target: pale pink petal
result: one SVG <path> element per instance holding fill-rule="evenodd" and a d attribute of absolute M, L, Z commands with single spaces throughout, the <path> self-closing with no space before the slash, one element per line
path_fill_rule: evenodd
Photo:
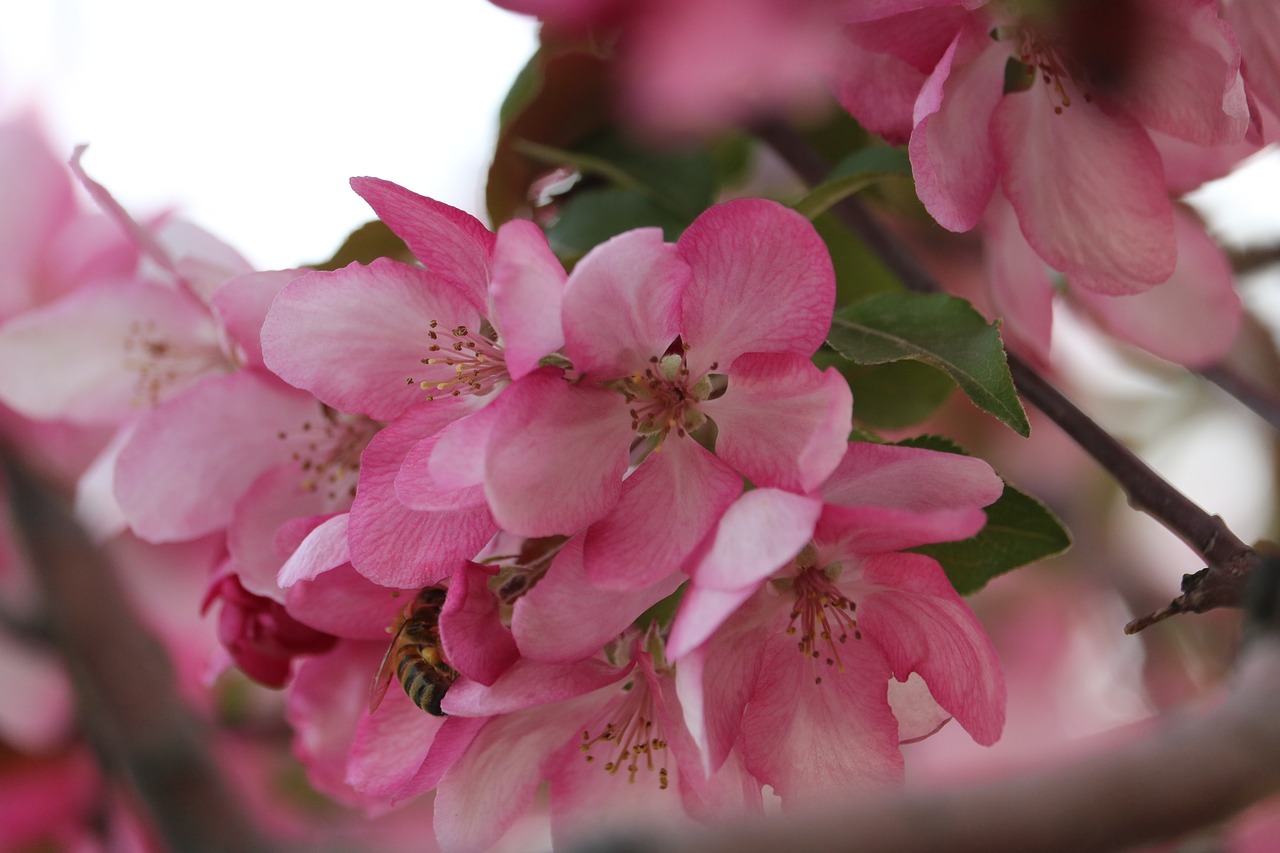
<path fill-rule="evenodd" d="M 273 303 L 262 328 L 262 350 L 266 364 L 289 383 L 312 392 L 324 402 L 345 412 L 360 412 L 380 420 L 390 420 L 409 406 L 441 392 L 433 388 L 424 391 L 422 383 L 432 386 L 454 379 L 455 368 L 442 364 L 426 365 L 421 360 L 432 356 L 432 322 L 443 331 L 461 326 L 478 330 L 479 314 L 462 298 L 430 272 L 380 258 L 367 267 L 355 264 L 334 272 L 314 271 L 286 285 Z"/>
<path fill-rule="evenodd" d="M 722 373 L 739 355 L 749 352 L 793 353 L 808 359 L 827 338 L 835 296 L 835 277 L 828 249 L 807 219 L 775 202 L 762 199 L 740 199 L 712 207 L 700 215 L 679 238 L 678 251 L 694 272 L 682 298 L 683 338 L 691 373 L 696 376 L 711 370 L 714 363 Z"/>
<path fill-rule="evenodd" d="M 498 570 L 469 562 L 455 573 L 440 619 L 440 633 L 446 657 L 452 666 L 465 676 L 482 684 L 491 685 L 519 657 L 511 631 L 501 624 L 498 598 L 488 589 L 487 582 Z"/>
<path fill-rule="evenodd" d="M 5 699 L 0 704 L 0 737 L 20 754 L 51 754 L 59 750 L 75 730 L 75 710 L 71 683 L 56 655 L 50 650 L 26 640 L 21 640 L 11 631 L 0 632 L 0 676 L 5 686 Z"/>
<path fill-rule="evenodd" d="M 822 508 L 821 498 L 799 495 L 778 489 L 759 488 L 747 492 L 725 511 L 716 529 L 709 548 L 690 572 L 697 587 L 724 590 L 736 590 L 753 586 L 780 568 L 798 553 L 811 538 Z"/>
<path fill-rule="evenodd" d="M 996 651 L 976 617 L 956 593 L 939 565 L 927 556 L 913 554 L 890 554 L 864 559 L 859 599 L 858 618 L 865 642 L 875 642 L 891 663 L 894 675 L 902 681 L 913 671 L 921 674 L 937 702 L 952 715 L 979 744 L 989 745 L 999 738 L 1005 715 L 1005 684 Z"/>
<path fill-rule="evenodd" d="M 345 513 L 340 513 L 316 527 L 286 561 L 278 573 L 277 582 L 281 588 L 287 589 L 299 581 L 315 579 L 319 575 L 350 561 L 350 551 L 347 540 L 349 515 Z"/>
<path fill-rule="evenodd" d="M 493 267 L 489 293 L 493 304 L 490 320 L 500 335 L 507 369 L 512 379 L 518 379 L 537 367 L 538 360 L 564 346 L 561 306 L 567 276 L 539 227 L 526 220 L 516 220 L 503 224 L 499 229 L 493 256 Z"/>
<path fill-rule="evenodd" d="M 623 482 L 621 497 L 611 512 L 586 530 L 583 563 L 588 578 L 598 587 L 627 591 L 649 586 L 676 572 L 732 502 L 743 492 L 742 477 L 690 438 L 670 437 Z"/>
<path fill-rule="evenodd" d="M 699 406 L 717 424 L 716 454 L 755 484 L 805 492 L 818 488 L 843 457 L 852 423 L 852 396 L 845 378 L 832 367 L 822 372 L 806 358 L 794 355 L 749 353 L 735 360 L 725 372 L 730 374 L 726 393 Z"/>
<path fill-rule="evenodd" d="M 75 517 L 96 542 L 106 542 L 128 529 L 128 523 L 115 497 L 115 475 L 119 454 L 128 443 L 132 435 L 133 424 L 127 424 L 115 430 L 107 444 L 87 466 L 77 481 L 74 508 Z M 42 434 L 46 433 L 47 422 L 33 422 L 21 417 L 23 425 L 38 426 Z M 19 446 L 30 446 L 20 439 L 15 439 Z M 15 436 L 14 430 L 5 429 L 5 434 Z M 273 586 L 275 569 L 271 569 L 270 578 Z"/>
<path fill-rule="evenodd" d="M 1206 147 L 1240 141 L 1249 125 L 1249 116 L 1239 75 L 1240 51 L 1230 27 L 1220 16 L 1217 0 L 1134 0 L 1141 23 L 1136 30 L 1136 42 L 1129 47 L 1133 54 L 1132 71 L 1117 92 L 1108 93 L 1131 115 L 1145 126 Z"/>
<path fill-rule="evenodd" d="M 1041 368 L 1049 364 L 1055 289 L 1046 265 L 1022 235 L 1015 213 L 1001 192 L 996 192 L 983 219 L 983 231 L 986 239 L 984 257 L 992 304 L 996 317 L 1003 321 L 999 331 L 1006 346 L 1034 359 Z"/>
<path fill-rule="evenodd" d="M 664 243 L 661 229 L 643 228 L 621 234 L 592 249 L 575 267 L 564 290 L 564 355 L 572 362 L 576 371 L 598 381 L 628 376 L 649 366 L 650 358 L 662 356 L 680 332 L 680 300 L 690 280 L 690 271 L 671 244 Z"/>
<path fill-rule="evenodd" d="M 932 216 L 946 229 L 966 232 L 979 222 L 995 187 L 998 172 L 990 132 L 990 118 L 1002 96 L 1006 53 L 971 21 L 958 34 L 923 87 L 914 108 L 914 129 L 908 146 L 919 197 Z"/>
<path fill-rule="evenodd" d="M 386 645 L 385 639 L 382 643 L 341 642 L 325 655 L 303 658 L 298 665 L 287 696 L 286 717 L 293 732 L 293 751 L 306 770 L 309 783 L 327 796 L 349 805 L 356 805 L 362 801 L 345 781 L 347 760 L 357 724 L 366 710 L 371 683 Z"/>
<path fill-rule="evenodd" d="M 915 511 L 986 506 L 998 499 L 1003 490 L 1003 482 L 985 461 L 973 457 L 918 448 L 860 442 L 852 442 L 834 473 L 822 486 L 822 496 L 827 503 L 848 506 L 877 506 Z"/>
<path fill-rule="evenodd" d="M 57 302 L 16 316 L 0 328 L 0 360 L 10 367 L 0 372 L 0 400 L 28 417 L 39 419 L 65 419 L 80 423 L 109 423 L 122 421 L 176 393 L 198 379 L 227 366 L 219 348 L 216 328 L 205 307 L 188 295 L 169 287 L 138 280 L 105 282 L 77 290 Z"/>
<path fill-rule="evenodd" d="M 426 268 L 455 287 L 476 313 L 483 313 L 487 303 L 486 296 L 495 237 L 478 219 L 459 209 L 418 194 L 385 180 L 365 177 L 351 178 L 351 186 L 404 242 Z"/>
<path fill-rule="evenodd" d="M 209 378 L 172 399 L 143 418 L 120 456 L 116 473 L 116 497 L 134 529 L 143 538 L 157 542 L 194 538 L 229 524 L 235 504 L 264 471 L 288 460 L 293 449 L 304 449 L 300 426 L 323 418 L 312 396 L 285 385 L 273 376 L 250 369 L 223 376 Z"/>
<path fill-rule="evenodd" d="M 512 631 L 521 653 L 530 659 L 553 663 L 568 663 L 592 656 L 627 628 L 648 608 L 674 592 L 685 579 L 684 574 L 673 572 L 642 588 L 622 591 L 597 587 L 588 578 L 582 565 L 583 539 L 577 535 L 566 543 L 545 574 L 531 589 L 517 600 L 512 618 Z"/>
<path fill-rule="evenodd" d="M 430 749 L 435 735 L 443 723 L 443 718 L 430 715 L 414 704 L 397 683 L 392 684 L 375 712 L 364 714 L 357 724 L 347 767 L 346 782 L 363 795 L 373 798 L 389 799 L 417 774 Z"/>
<path fill-rule="evenodd" d="M 683 660 L 698 650 L 759 588 L 754 584 L 726 590 L 700 586 L 695 583 L 687 587 L 681 598 L 679 611 L 674 619 L 666 651 L 671 659 Z"/>
<path fill-rule="evenodd" d="M 1178 265 L 1170 279 L 1159 287 L 1143 293 L 1125 296 L 1107 296 L 1083 290 L 1073 292 L 1072 296 L 1084 305 L 1100 326 L 1112 334 L 1163 358 L 1193 368 L 1205 367 L 1222 358 L 1230 348 L 1242 321 L 1243 308 L 1234 284 L 1233 271 L 1221 248 L 1206 234 L 1203 227 L 1182 209 L 1176 209 L 1175 226 L 1178 243 Z"/>
<path fill-rule="evenodd" d="M 1280 6 L 1268 0 L 1232 0 L 1223 4 L 1223 14 L 1233 28 L 1241 50 L 1244 76 L 1253 95 L 1274 113 L 1280 113 L 1280 39 L 1275 38 L 1280 29 Z"/>
<path fill-rule="evenodd" d="M 559 702 L 586 694 L 618 681 L 630 672 L 631 666 L 618 667 L 599 658 L 594 658 L 567 664 L 546 663 L 521 658 L 503 672 L 492 685 L 486 686 L 470 679 L 461 679 L 451 687 L 442 704 L 443 710 L 452 715 L 467 716 L 507 715 L 535 706 Z"/>
<path fill-rule="evenodd" d="M 448 717 L 437 731 L 426 758 L 415 775 L 406 782 L 392 797 L 393 802 L 409 799 L 436 788 L 447 771 L 465 752 L 474 738 L 488 721 L 488 717 Z"/>
<path fill-rule="evenodd" d="M 794 638 L 786 634 L 787 614 L 781 611 L 763 650 L 759 673 L 742 719 L 742 751 L 747 770 L 774 789 L 787 809 L 838 801 L 846 802 L 851 792 L 882 787 L 901 782 L 903 762 L 898 746 L 898 725 L 886 698 L 890 668 L 879 648 L 864 638 L 840 646 L 840 668 L 798 652 Z"/>
<path fill-rule="evenodd" d="M 937 732 L 940 728 L 952 719 L 951 715 L 934 700 L 925 682 L 918 673 L 913 673 L 904 683 L 892 678 L 888 684 L 888 700 L 898 724 L 899 743 L 910 743 L 922 740 Z"/>
<path fill-rule="evenodd" d="M 396 478 L 396 495 L 407 507 L 423 511 L 456 509 L 475 506 L 486 502 L 483 491 L 485 454 L 493 426 L 501 416 L 507 400 L 506 396 L 496 399 L 492 404 L 445 424 L 412 447 L 406 455 Z"/>
<path fill-rule="evenodd" d="M 851 508 L 827 505 L 818 524 L 815 538 L 833 552 L 847 554 L 875 554 L 906 549 L 932 543 L 964 540 L 976 534 L 985 526 L 987 518 L 981 509 L 975 508 L 920 512 L 872 507 Z"/>
<path fill-rule="evenodd" d="M 618 500 L 632 435 L 631 422 L 624 399 L 616 392 L 584 385 L 570 385 L 558 369 L 542 368 L 522 378 L 503 392 L 501 418 L 493 427 L 485 463 L 485 488 L 491 510 L 500 527 L 513 533 L 531 537 L 572 533 L 605 516 Z"/>
<path fill-rule="evenodd" d="M 273 300 L 283 287 L 306 271 L 300 270 L 263 271 L 235 277 L 222 284 L 213 294 L 211 302 L 224 328 L 232 340 L 240 346 L 243 352 L 244 364 L 252 366 L 263 366 L 263 358 L 260 338 L 263 324 Z"/>
<path fill-rule="evenodd" d="M 253 483 L 236 505 L 227 532 L 227 545 L 242 585 L 248 592 L 283 602 L 283 594 L 276 577 L 288 554 L 277 549 L 277 534 L 283 525 L 297 518 L 308 518 L 329 513 L 335 510 L 325 490 L 304 488 L 304 479 L 296 464 L 290 462 L 271 468 Z"/>
<path fill-rule="evenodd" d="M 1053 101 L 1037 89 L 1004 97 L 994 114 L 993 132 L 1005 193 L 1017 212 L 1024 235 L 1044 260 L 1080 285 L 1096 291 L 1115 294 L 1139 292 L 1168 278 L 1177 263 L 1171 205 L 1167 195 L 1159 154 L 1143 128 L 1127 115 L 1105 113 L 1095 104 L 1077 100 L 1056 115 Z"/>
<path fill-rule="evenodd" d="M 422 588 L 452 576 L 458 565 L 474 556 L 495 533 L 496 527 L 486 507 L 450 512 L 417 512 L 401 504 L 396 496 L 396 478 L 405 456 L 417 442 L 468 412 L 468 408 L 440 401 L 415 405 L 373 437 L 361 458 L 360 478 L 351 511 L 349 538 L 353 564 L 359 572 L 379 585 L 400 588 Z"/>
<path fill-rule="evenodd" d="M 530 804 L 543 775 L 542 767 L 547 757 L 577 734 L 580 724 L 614 692 L 606 691 L 491 719 L 471 742 L 465 754 L 446 773 L 437 790 L 433 823 L 437 839 L 442 849 L 462 853 L 478 853 L 489 848 Z"/>
<path fill-rule="evenodd" d="M 1206 182 L 1225 176 L 1246 159 L 1260 150 L 1261 142 L 1250 138 L 1237 143 L 1207 147 L 1197 145 L 1152 130 L 1150 135 L 1162 157 L 1166 182 L 1171 196 L 1180 197 L 1198 188 Z"/>

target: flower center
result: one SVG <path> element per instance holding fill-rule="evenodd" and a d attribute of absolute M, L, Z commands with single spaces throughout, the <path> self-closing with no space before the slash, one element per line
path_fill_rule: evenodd
<path fill-rule="evenodd" d="M 861 635 L 855 613 L 857 605 L 841 592 L 822 569 L 811 566 L 803 569 L 793 580 L 795 602 L 786 631 L 787 635 L 798 635 L 797 648 L 807 658 L 824 661 L 826 665 L 844 671 L 839 649 L 850 637 L 860 641 Z M 814 683 L 821 683 L 823 676 L 817 675 Z"/>
<path fill-rule="evenodd" d="M 157 406 L 166 392 L 174 390 L 191 377 L 211 367 L 216 363 L 207 350 L 197 347 L 183 347 L 174 342 L 153 319 L 132 321 L 122 343 L 125 370 L 137 374 L 134 396 L 134 406 Z"/>
<path fill-rule="evenodd" d="M 663 736 L 661 722 L 657 715 L 650 687 L 644 678 L 638 677 L 629 684 L 622 699 L 603 720 L 597 720 L 599 727 L 591 726 L 584 730 L 579 748 L 588 763 L 594 763 L 597 756 L 592 750 L 603 744 L 609 745 L 603 766 L 606 772 L 614 775 L 624 770 L 628 775 L 628 781 L 633 784 L 642 769 L 651 774 L 656 771 L 659 790 L 667 789 L 669 782 L 666 760 L 667 742 Z"/>
<path fill-rule="evenodd" d="M 407 378 L 407 385 L 416 385 L 430 393 L 427 397 L 429 401 L 440 395 L 457 396 L 468 394 L 482 396 L 491 392 L 509 378 L 502 350 L 497 342 L 496 334 L 483 323 L 479 333 L 474 333 L 462 324 L 446 332 L 434 318 L 429 324 L 428 337 L 432 342 L 428 349 L 429 355 L 420 359 L 421 364 L 429 366 L 431 377 L 424 379 Z"/>
<path fill-rule="evenodd" d="M 659 444 L 672 430 L 682 437 L 706 423 L 706 417 L 698 408 L 698 403 L 708 399 L 712 391 L 712 383 L 706 375 L 693 382 L 683 353 L 651 357 L 650 362 L 643 372 L 637 371 L 629 378 L 622 380 L 620 389 L 628 402 L 634 432 L 643 436 L 659 436 Z"/>
<path fill-rule="evenodd" d="M 281 430 L 276 436 L 283 441 L 294 440 L 295 449 L 290 454 L 303 473 L 301 488 L 312 493 L 324 488 L 330 500 L 355 497 L 361 454 L 379 428 L 378 424 L 364 416 L 342 414 L 325 406 L 322 419 L 318 424 L 310 421 L 304 422 L 296 433 Z"/>
<path fill-rule="evenodd" d="M 1015 46 L 1016 67 L 1021 71 L 1021 80 L 1018 74 L 1006 78 L 1013 90 L 1029 89 L 1038 81 L 1044 85 L 1042 90 L 1049 99 L 1055 114 L 1060 115 L 1073 104 L 1073 90 L 1085 102 L 1092 102 L 1092 96 L 1080 83 L 1063 57 L 1058 40 L 1046 34 L 1041 28 L 1024 23 L 1010 30 L 1004 31 Z"/>

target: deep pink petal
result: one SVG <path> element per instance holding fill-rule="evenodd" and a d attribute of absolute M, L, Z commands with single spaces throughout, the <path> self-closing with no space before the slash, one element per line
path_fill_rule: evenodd
<path fill-rule="evenodd" d="M 579 373 L 599 381 L 628 376 L 648 366 L 651 357 L 662 356 L 680 331 L 680 301 L 692 274 L 671 244 L 664 243 L 661 229 L 643 228 L 623 233 L 594 248 L 578 263 L 565 286 L 563 307 L 565 346 L 564 353 Z"/>
<path fill-rule="evenodd" d="M 598 587 L 620 590 L 648 587 L 677 571 L 743 489 L 742 477 L 690 438 L 668 437 L 661 448 L 651 453 L 623 483 L 621 497 L 611 512 L 586 530 L 583 563 L 588 578 Z"/>
<path fill-rule="evenodd" d="M 515 641 L 510 630 L 501 624 L 498 599 L 488 588 L 487 581 L 498 570 L 468 562 L 455 574 L 440 619 L 440 632 L 447 660 L 462 674 L 482 684 L 491 685 L 518 657 Z"/>
<path fill-rule="evenodd" d="M 273 300 L 283 287 L 306 271 L 300 270 L 280 270 L 251 273 L 235 277 L 222 284 L 212 295 L 211 303 L 229 337 L 241 348 L 245 365 L 260 367 L 264 366 L 261 343 L 262 327 Z"/>
<path fill-rule="evenodd" d="M 978 533 L 986 525 L 987 516 L 978 508 L 939 510 L 922 512 L 872 507 L 851 508 L 827 505 L 817 526 L 815 537 L 824 547 L 838 553 L 859 555 L 896 551 L 932 543 L 964 540 Z"/>
<path fill-rule="evenodd" d="M 413 600 L 416 590 L 395 590 L 376 585 L 346 564 L 321 573 L 312 579 L 301 580 L 289 588 L 286 597 L 286 608 L 295 619 L 317 630 L 343 638 L 378 642 L 385 649 L 391 640 L 388 630 L 405 606 L 405 602 Z M 368 673 L 370 682 L 376 669 Z"/>
<path fill-rule="evenodd" d="M 716 453 L 755 484 L 805 492 L 817 488 L 835 468 L 843 456 L 852 424 L 852 396 L 845 378 L 833 368 L 821 371 L 805 358 L 793 355 L 749 353 L 737 359 L 728 370 L 728 387 L 724 395 L 703 404 L 700 408 L 717 423 Z"/>
<path fill-rule="evenodd" d="M 827 503 L 848 506 L 877 506 L 915 511 L 986 506 L 998 499 L 1003 490 L 1003 482 L 985 461 L 972 457 L 917 448 L 853 441 L 835 471 L 822 487 L 822 496 Z"/>
<path fill-rule="evenodd" d="M 501 419 L 493 426 L 485 463 L 485 488 L 491 510 L 500 527 L 513 533 L 531 537 L 572 533 L 605 516 L 618 500 L 632 435 L 630 418 L 623 398 L 615 392 L 589 386 L 569 384 L 558 369 L 542 368 L 524 377 L 503 392 Z"/>
<path fill-rule="evenodd" d="M 244 370 L 223 376 L 208 378 L 142 418 L 118 461 L 115 483 L 116 497 L 134 529 L 141 537 L 157 542 L 191 539 L 229 524 L 235 504 L 264 471 L 288 460 L 293 449 L 306 449 L 301 435 L 303 425 L 323 419 L 318 405 L 310 395 L 287 386 L 274 377 L 256 370 Z"/>
<path fill-rule="evenodd" d="M 1095 320 L 1110 333 L 1165 359 L 1193 368 L 1209 366 L 1225 355 L 1235 338 L 1242 320 L 1243 308 L 1234 284 L 1233 271 L 1221 248 L 1206 234 L 1203 227 L 1182 209 L 1176 209 L 1175 226 L 1178 243 L 1178 265 L 1170 279 L 1159 287 L 1143 293 L 1125 296 L 1107 296 L 1083 290 L 1072 293 L 1075 299 L 1084 304 Z"/>
<path fill-rule="evenodd" d="M 392 797 L 395 802 L 409 799 L 436 788 L 447 771 L 465 753 L 471 742 L 488 721 L 486 717 L 448 717 L 438 730 L 426 757 L 416 774 L 406 782 Z"/>
<path fill-rule="evenodd" d="M 904 681 L 912 671 L 921 674 L 937 702 L 952 715 L 979 744 L 989 745 L 999 738 L 1005 715 L 1005 688 L 1003 675 L 995 649 L 976 617 L 956 593 L 940 567 L 933 559 L 915 554 L 891 554 L 865 559 L 862 583 L 869 587 L 859 593 L 858 620 L 864 635 L 884 651 L 897 678 Z"/>
<path fill-rule="evenodd" d="M 271 307 L 262 328 L 262 349 L 266 364 L 289 383 L 308 390 L 329 405 L 346 412 L 360 412 L 379 420 L 389 420 L 411 405 L 443 391 L 422 388 L 453 380 L 456 369 L 444 364 L 425 365 L 421 360 L 430 356 L 432 322 L 445 331 L 460 326 L 478 330 L 479 314 L 460 296 L 430 272 L 380 258 L 367 267 L 355 263 L 341 270 L 311 272 L 284 287 Z"/>
<path fill-rule="evenodd" d="M 958 35 L 923 87 L 914 108 L 914 125 L 909 150 L 919 197 L 932 216 L 944 227 L 953 231 L 969 231 L 980 219 L 995 187 L 998 172 L 989 127 L 992 114 L 1001 99 L 1007 53 L 982 32 L 976 23 L 969 23 Z"/>
<path fill-rule="evenodd" d="M 507 369 L 512 379 L 517 379 L 536 368 L 541 358 L 560 349 L 564 344 L 561 305 L 567 277 L 562 266 L 551 250 L 541 229 L 533 223 L 525 220 L 515 220 L 500 226 L 494 252 L 490 295 L 494 306 L 490 320 L 501 335 Z"/>
<path fill-rule="evenodd" d="M 216 328 L 205 307 L 186 293 L 164 286 L 139 280 L 105 282 L 77 290 L 55 303 L 18 315 L 0 328 L 0 361 L 12 367 L 0 372 L 0 400 L 28 417 L 39 419 L 66 419 L 81 423 L 116 423 L 164 400 L 203 376 L 228 367 L 218 344 Z"/>
<path fill-rule="evenodd" d="M 691 372 L 695 377 L 712 369 L 713 362 L 722 373 L 739 355 L 749 352 L 791 353 L 808 358 L 826 340 L 836 293 L 834 272 L 827 247 L 807 219 L 778 203 L 762 199 L 740 199 L 712 207 L 700 215 L 679 238 L 678 251 L 694 272 L 682 298 L 683 336 Z"/>
<path fill-rule="evenodd" d="M 1139 292 L 1168 278 L 1177 262 L 1171 207 L 1167 194 L 1158 151 L 1140 125 L 1126 115 L 1105 113 L 1095 104 L 1077 100 L 1056 115 L 1052 100 L 1037 89 L 1004 97 L 993 117 L 993 132 L 1005 193 L 1016 210 L 1025 237 L 1047 263 L 1065 273 L 1075 284 L 1111 294 Z"/>
<path fill-rule="evenodd" d="M 401 504 L 396 496 L 396 478 L 405 456 L 416 443 L 466 413 L 469 408 L 436 402 L 416 405 L 379 432 L 364 450 L 356 496 L 352 505 L 349 536 L 353 564 L 360 573 L 379 584 L 399 588 L 421 588 L 452 576 L 462 562 L 476 555 L 497 529 L 486 507 L 442 512 L 417 512 Z"/>
<path fill-rule="evenodd" d="M 787 809 L 847 798 L 851 791 L 873 789 L 900 782 L 903 764 L 898 745 L 898 726 L 886 698 L 890 668 L 879 648 L 864 638 L 841 646 L 841 670 L 798 652 L 793 637 L 785 634 L 786 614 L 782 613 L 767 641 L 754 689 L 742 718 L 742 750 L 747 769 L 763 783 L 771 785 Z"/>
<path fill-rule="evenodd" d="M 512 631 L 522 654 L 531 659 L 553 663 L 570 663 L 594 655 L 629 626 L 649 607 L 674 592 L 685 579 L 684 574 L 673 572 L 644 587 L 631 590 L 602 589 L 591 582 L 583 568 L 583 539 L 578 535 L 567 542 L 542 578 L 516 602 L 512 619 Z"/>
<path fill-rule="evenodd" d="M 1223 15 L 1231 25 L 1238 40 L 1243 60 L 1243 72 L 1249 88 L 1255 97 L 1274 113 L 1280 114 L 1280 42 L 1274 35 L 1280 31 L 1280 6 L 1267 0 L 1234 0 L 1223 4 Z"/>
<path fill-rule="evenodd" d="M 404 242 L 426 268 L 456 288 L 476 313 L 483 313 L 487 303 L 486 294 L 490 273 L 490 264 L 496 237 L 478 219 L 454 207 L 418 194 L 385 180 L 366 177 L 351 178 L 351 186 Z"/>
<path fill-rule="evenodd" d="M 471 507 L 485 503 L 483 489 L 485 456 L 493 426 L 501 416 L 508 398 L 502 397 L 482 409 L 455 418 L 413 445 L 403 460 L 395 484 L 397 497 L 409 508 L 424 511 L 447 510 Z"/>

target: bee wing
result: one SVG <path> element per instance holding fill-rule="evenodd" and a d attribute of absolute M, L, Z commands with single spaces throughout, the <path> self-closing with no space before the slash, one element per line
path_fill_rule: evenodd
<path fill-rule="evenodd" d="M 382 659 L 381 663 L 373 679 L 370 689 L 368 705 L 368 709 L 371 714 L 379 707 L 385 695 L 392 680 L 395 652 L 399 646 L 399 641 L 407 622 L 403 622 L 395 632 Z"/>

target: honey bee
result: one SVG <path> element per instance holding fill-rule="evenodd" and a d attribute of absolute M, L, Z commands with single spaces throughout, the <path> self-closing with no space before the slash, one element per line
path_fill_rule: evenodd
<path fill-rule="evenodd" d="M 458 672 L 449 665 L 444 656 L 439 630 L 439 619 L 446 597 L 446 589 L 438 585 L 422 589 L 398 617 L 394 635 L 372 683 L 369 699 L 370 714 L 379 706 L 389 686 L 393 672 L 409 697 L 419 708 L 435 716 L 446 716 L 440 705 L 449 687 L 458 677 Z"/>

